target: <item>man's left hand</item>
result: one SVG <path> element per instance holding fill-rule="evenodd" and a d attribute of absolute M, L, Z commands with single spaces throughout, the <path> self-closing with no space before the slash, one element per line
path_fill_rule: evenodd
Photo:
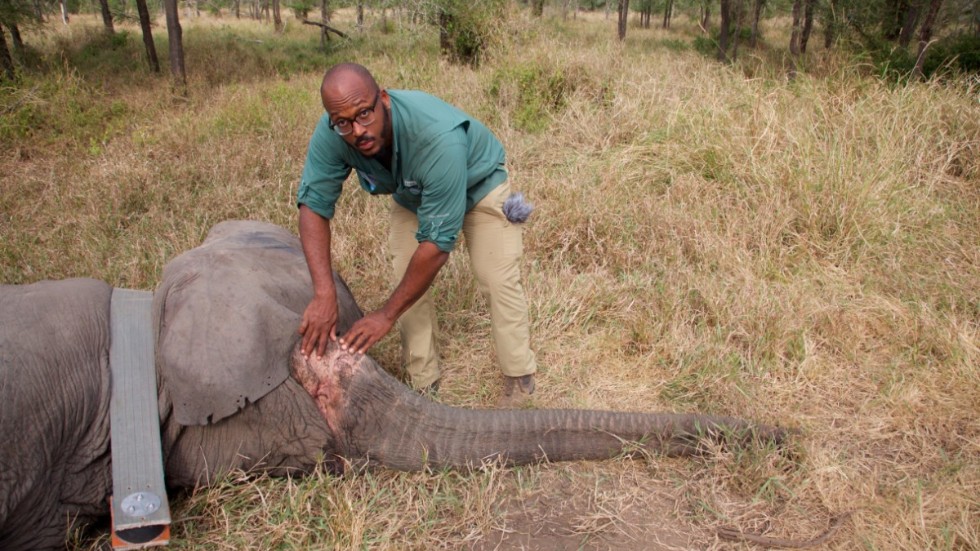
<path fill-rule="evenodd" d="M 391 330 L 394 321 L 381 311 L 376 311 L 367 314 L 356 322 L 346 334 L 340 338 L 340 344 L 342 349 L 351 353 L 364 354 Z"/>

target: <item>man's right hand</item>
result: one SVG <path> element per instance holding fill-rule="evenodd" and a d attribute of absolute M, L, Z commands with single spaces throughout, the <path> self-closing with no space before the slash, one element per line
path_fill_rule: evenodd
<path fill-rule="evenodd" d="M 335 332 L 338 315 L 336 295 L 330 296 L 316 296 L 306 308 L 298 332 L 303 335 L 301 347 L 301 353 L 308 358 L 312 352 L 319 357 L 325 354 L 328 341 L 338 339 Z"/>

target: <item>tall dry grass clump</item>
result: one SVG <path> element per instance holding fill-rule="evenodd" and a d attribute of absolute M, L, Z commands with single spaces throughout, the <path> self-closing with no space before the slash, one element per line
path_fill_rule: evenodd
<path fill-rule="evenodd" d="M 728 548 L 715 531 L 722 524 L 786 539 L 818 535 L 836 515 L 852 512 L 827 549 L 971 549 L 980 547 L 980 423 L 977 419 L 980 305 L 980 109 L 975 88 L 933 82 L 896 86 L 832 64 L 788 82 L 753 60 L 748 73 L 701 57 L 689 47 L 694 27 L 680 20 L 673 31 L 632 29 L 624 44 L 601 14 L 534 20 L 515 8 L 500 27 L 511 39 L 497 42 L 477 69 L 440 60 L 434 31 L 396 18 L 394 32 L 359 34 L 310 60 L 306 48 L 318 48 L 316 30 L 295 25 L 276 38 L 267 28 L 230 21 L 186 21 L 191 94 L 187 100 L 170 97 L 163 77 L 97 73 L 66 65 L 2 93 L 0 280 L 9 284 L 72 276 L 100 277 L 115 285 L 151 289 L 166 261 L 199 243 L 213 223 L 230 218 L 261 218 L 295 229 L 295 193 L 309 135 L 322 111 L 316 93 L 323 67 L 344 59 L 366 64 L 385 87 L 429 90 L 486 121 L 506 145 L 513 186 L 538 206 L 525 230 L 526 282 L 540 371 L 535 406 L 697 411 L 739 416 L 800 429 L 791 453 L 722 450 L 691 462 L 660 458 L 463 473 L 368 473 L 337 479 L 325 474 L 287 481 L 242 476 L 184 496 L 177 506 L 176 546 L 323 548 L 441 548 L 515 546 L 515 534 L 558 510 L 566 545 L 640 549 L 653 540 L 675 548 Z M 486 408 L 499 390 L 487 315 L 463 255 L 454 255 L 436 284 L 445 372 L 440 401 Z M 377 307 L 387 295 L 386 204 L 351 187 L 342 197 L 334 229 L 337 264 L 366 308 Z M 398 338 L 388 337 L 373 351 L 383 364 L 398 373 Z M 652 527 L 630 511 L 658 515 Z M 352 13 L 340 11 L 337 25 L 350 24 Z M 670 505 L 654 507 L 651 495 Z"/>

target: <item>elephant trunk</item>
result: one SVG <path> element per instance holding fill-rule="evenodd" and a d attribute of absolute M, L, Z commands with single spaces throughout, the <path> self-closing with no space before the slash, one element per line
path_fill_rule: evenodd
<path fill-rule="evenodd" d="M 341 446 L 337 454 L 356 464 L 374 464 L 411 472 L 426 467 L 476 467 L 488 462 L 516 465 L 547 461 L 606 459 L 627 452 L 643 450 L 670 455 L 685 455 L 698 452 L 704 439 L 741 443 L 781 443 L 786 435 L 783 430 L 751 423 L 740 419 L 693 414 L 637 413 L 579 410 L 470 410 L 442 405 L 423 398 L 385 372 L 368 356 L 355 358 L 332 347 L 321 360 L 308 360 L 294 354 L 294 374 L 313 397 Z"/>

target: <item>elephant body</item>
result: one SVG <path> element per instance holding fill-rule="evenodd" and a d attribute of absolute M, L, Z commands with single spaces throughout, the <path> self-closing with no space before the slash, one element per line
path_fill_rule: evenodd
<path fill-rule="evenodd" d="M 472 467 L 491 460 L 510 464 L 614 457 L 631 441 L 658 452 L 680 454 L 693 452 L 704 435 L 779 442 L 784 436 L 781 430 L 734 419 L 693 415 L 620 413 L 568 410 L 468 410 L 441 405 L 418 395 L 379 367 L 369 356 L 352 356 L 331 345 L 324 358 L 304 358 L 296 348 L 298 322 L 312 290 L 298 239 L 279 227 L 256 222 L 225 222 L 215 227 L 204 244 L 169 263 L 154 297 L 158 405 L 166 481 L 171 488 L 207 484 L 231 470 L 264 470 L 276 475 L 308 473 L 322 460 L 339 472 L 348 464 L 415 470 L 425 467 Z M 61 548 L 68 530 L 108 514 L 107 498 L 112 489 L 109 425 L 109 319 L 111 287 L 94 279 L 76 279 L 0 287 L 0 435 L 0 549 Z M 345 284 L 338 278 L 341 332 L 362 314 Z"/>

